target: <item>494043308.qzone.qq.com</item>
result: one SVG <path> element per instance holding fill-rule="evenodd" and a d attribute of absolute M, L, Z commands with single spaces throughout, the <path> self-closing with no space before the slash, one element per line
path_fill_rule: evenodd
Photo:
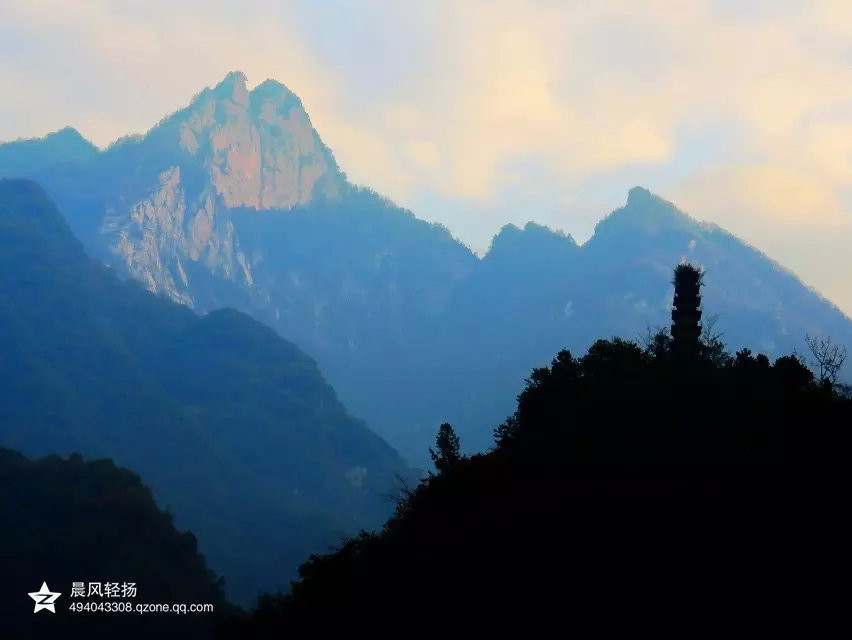
<path fill-rule="evenodd" d="M 214 605 L 210 603 L 141 603 L 106 601 L 89 601 L 83 602 L 79 601 L 70 603 L 68 610 L 75 613 L 125 613 L 148 614 L 167 613 L 180 615 L 202 613 L 210 613 L 214 611 Z"/>
<path fill-rule="evenodd" d="M 133 600 L 137 597 L 137 582 L 89 582 L 77 581 L 73 582 L 70 594 L 71 601 L 65 608 L 57 601 L 63 596 L 62 592 L 51 590 L 46 581 L 42 581 L 41 589 L 27 593 L 34 602 L 33 612 L 37 614 L 43 612 L 56 615 L 58 609 L 67 608 L 68 612 L 81 614 L 100 613 L 172 614 L 182 615 L 214 612 L 213 603 L 165 603 L 137 602 Z"/>

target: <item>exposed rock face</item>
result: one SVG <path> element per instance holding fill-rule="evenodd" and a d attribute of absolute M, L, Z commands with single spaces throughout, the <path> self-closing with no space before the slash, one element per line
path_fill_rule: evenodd
<path fill-rule="evenodd" d="M 334 178 L 339 171 L 333 158 L 316 133 L 298 98 L 277 82 L 267 81 L 251 92 L 246 90 L 245 75 L 233 73 L 214 89 L 203 92 L 190 107 L 188 117 L 179 124 L 179 140 L 181 147 L 194 156 L 201 155 L 209 171 L 212 184 L 227 207 L 286 208 L 309 202 L 316 196 L 334 195 L 337 191 Z"/>
<path fill-rule="evenodd" d="M 160 174 L 155 182 L 135 185 L 142 197 L 128 203 L 125 191 L 108 201 L 99 232 L 109 237 L 109 248 L 132 276 L 144 282 L 149 289 L 191 306 L 197 305 L 191 280 L 193 262 L 235 283 L 253 285 L 250 262 L 239 247 L 230 215 L 230 208 L 286 209 L 318 199 L 338 196 L 345 183 L 332 155 L 313 128 L 300 100 L 283 85 L 268 80 L 249 93 L 244 74 L 232 72 L 216 88 L 203 90 L 187 108 L 171 116 L 139 140 L 131 140 L 106 152 L 122 160 L 127 156 L 148 175 Z M 168 166 L 155 166 L 167 158 L 173 163 Z"/>
<path fill-rule="evenodd" d="M 122 258 L 129 272 L 145 283 L 148 289 L 156 293 L 176 290 L 175 282 L 167 265 L 170 257 L 176 257 L 179 265 L 179 256 L 174 256 L 181 243 L 186 206 L 184 193 L 180 185 L 180 168 L 175 166 L 161 174 L 159 188 L 149 197 L 134 204 L 131 208 L 129 218 L 121 213 L 104 219 L 104 232 L 114 232 L 118 239 L 111 245 L 112 250 Z M 178 298 L 182 303 L 190 300 Z"/>
<path fill-rule="evenodd" d="M 180 166 L 172 166 L 160 175 L 159 184 L 150 196 L 132 204 L 129 216 L 120 212 L 114 212 L 105 218 L 102 231 L 113 237 L 110 247 L 111 251 L 120 257 L 128 272 L 141 281 L 154 293 L 162 293 L 181 303 L 194 306 L 195 300 L 191 292 L 193 287 L 185 265 L 190 262 L 201 262 L 208 270 L 230 280 L 252 285 L 252 275 L 245 255 L 238 249 L 232 222 L 221 208 L 217 211 L 215 197 L 206 189 L 188 204 L 185 191 L 181 183 Z"/>

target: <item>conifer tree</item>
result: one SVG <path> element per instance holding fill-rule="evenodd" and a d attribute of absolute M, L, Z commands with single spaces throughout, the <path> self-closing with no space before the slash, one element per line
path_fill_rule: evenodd
<path fill-rule="evenodd" d="M 460 441 L 452 426 L 448 423 L 444 423 L 440 426 L 436 441 L 437 452 L 430 448 L 429 451 L 436 468 L 439 472 L 444 472 L 460 460 Z"/>

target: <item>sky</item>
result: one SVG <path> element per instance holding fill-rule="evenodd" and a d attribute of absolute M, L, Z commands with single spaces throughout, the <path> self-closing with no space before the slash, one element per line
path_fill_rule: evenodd
<path fill-rule="evenodd" d="M 101 147 L 128 133 L 142 132 L 235 69 L 246 73 L 250 87 L 274 77 L 301 97 L 314 125 L 352 181 L 372 187 L 426 220 L 441 222 L 470 247 L 482 253 L 501 225 L 535 220 L 586 241 L 600 218 L 624 203 L 629 187 L 643 185 L 697 218 L 718 224 L 780 261 L 852 316 L 852 3 L 847 0 L 595 0 L 432 0 L 423 3 L 382 0 L 242 0 L 236 1 L 0 0 L 0 140 L 39 136 L 70 124 Z"/>

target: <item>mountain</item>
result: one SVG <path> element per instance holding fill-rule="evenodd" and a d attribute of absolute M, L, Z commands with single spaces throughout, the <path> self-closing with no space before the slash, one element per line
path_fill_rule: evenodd
<path fill-rule="evenodd" d="M 170 514 L 157 508 L 150 490 L 131 472 L 106 460 L 86 461 L 78 454 L 66 459 L 55 456 L 33 461 L 14 451 L 0 447 L 0 550 L 4 579 L 0 591 L 4 604 L 0 632 L 5 639 L 65 636 L 69 638 L 150 638 L 152 633 L 184 634 L 194 638 L 212 638 L 231 608 L 225 601 L 221 585 L 197 550 L 194 534 L 176 531 Z M 101 602 L 133 606 L 143 603 L 195 603 L 212 605 L 213 611 L 190 615 L 86 612 L 69 610 L 72 604 L 84 605 Z M 26 596 L 27 592 L 37 591 L 43 582 L 60 595 L 56 601 L 54 613 L 40 612 L 34 616 L 34 601 Z M 108 597 L 88 596 L 89 582 L 100 584 L 102 594 L 106 582 L 117 585 Z M 83 582 L 85 597 L 70 596 L 74 582 Z M 121 595 L 125 583 L 134 585 Z"/>
<path fill-rule="evenodd" d="M 43 171 L 57 166 L 62 167 L 72 164 L 85 162 L 98 156 L 98 149 L 73 128 L 67 127 L 39 139 L 25 139 L 0 145 L 0 175 L 25 175 L 34 171 Z"/>
<path fill-rule="evenodd" d="M 528 370 L 548 361 L 548 355 L 566 347 L 581 353 L 599 336 L 623 336 L 634 338 L 646 333 L 646 328 L 663 328 L 671 323 L 671 265 L 688 259 L 706 269 L 705 324 L 718 317 L 714 328 L 733 351 L 749 345 L 775 357 L 797 350 L 808 354 L 804 341 L 806 334 L 827 336 L 852 347 L 852 323 L 845 314 L 774 261 L 722 229 L 699 222 L 643 188 L 633 188 L 625 205 L 599 222 L 593 237 L 580 247 L 570 238 L 530 224 L 523 231 L 508 227 L 499 234 L 474 275 L 460 285 L 447 315 L 466 322 L 467 335 L 448 335 L 447 342 L 464 355 L 464 362 L 453 367 L 461 373 L 453 386 L 464 385 L 466 380 L 483 380 L 504 395 L 497 413 L 484 404 L 468 414 L 454 411 L 445 417 L 462 425 L 459 433 L 473 436 L 477 450 L 487 446 L 487 433 L 481 429 L 470 435 L 468 425 L 494 423 L 512 411 L 511 402 Z M 852 378 L 852 369 L 847 365 L 846 374 Z"/>
<path fill-rule="evenodd" d="M 322 144 L 298 98 L 281 85 L 268 81 L 248 93 L 243 74 L 233 72 L 214 88 L 199 93 L 189 107 L 164 120 L 142 138 L 125 141 L 106 151 L 101 161 L 120 182 L 106 197 L 106 216 L 86 221 L 94 225 L 84 235 L 98 231 L 110 254 L 132 275 L 146 283 L 148 288 L 193 306 L 210 307 L 218 297 L 215 291 L 195 292 L 196 281 L 210 272 L 235 285 L 251 286 L 254 280 L 250 261 L 233 229 L 228 210 L 236 207 L 287 208 L 338 193 L 344 181 L 329 150 Z"/>
<path fill-rule="evenodd" d="M 852 345 L 852 325 L 848 316 L 812 289 L 807 287 L 792 273 L 757 250 L 717 226 L 700 223 L 681 212 L 673 205 L 643 189 L 636 188 L 630 191 L 627 205 L 599 223 L 593 237 L 584 248 L 599 267 L 598 275 L 614 287 L 611 296 L 622 298 L 617 313 L 624 312 L 622 327 L 631 306 L 652 322 L 654 316 L 643 307 L 656 307 L 659 315 L 668 313 L 667 290 L 657 284 L 657 298 L 650 297 L 652 279 L 668 271 L 666 265 L 686 259 L 702 265 L 707 271 L 705 304 L 719 317 L 718 329 L 724 332 L 726 340 L 735 348 L 751 345 L 773 356 L 783 355 L 795 348 L 802 350 L 805 333 L 831 335 L 842 342 Z M 633 276 L 622 284 L 611 279 L 611 275 L 630 271 Z"/>
<path fill-rule="evenodd" d="M 580 358 L 565 350 L 531 373 L 512 416 L 497 427 L 491 452 L 461 458 L 448 424 L 436 440 L 436 471 L 410 491 L 380 532 L 351 538 L 335 552 L 308 559 L 289 594 L 263 597 L 253 615 L 233 621 L 228 638 L 252 638 L 348 634 L 395 638 L 403 627 L 411 637 L 471 636 L 476 637 L 543 637 L 556 627 L 566 635 L 591 629 L 619 634 L 645 628 L 682 633 L 718 625 L 789 626 L 793 620 L 811 629 L 816 618 L 843 624 L 848 607 L 827 572 L 845 576 L 852 564 L 849 520 L 838 509 L 852 482 L 848 461 L 852 448 L 852 397 L 819 379 L 794 355 L 770 359 L 745 349 L 731 356 L 698 339 L 698 319 L 679 314 L 680 331 L 646 348 L 624 339 L 598 340 Z M 684 286 L 674 304 L 688 310 Z"/>
<path fill-rule="evenodd" d="M 389 509 L 387 495 L 409 471 L 397 453 L 363 424 L 349 415 L 310 357 L 266 327 L 237 311 L 219 310 L 200 317 L 186 307 L 150 294 L 134 281 L 120 281 L 111 270 L 88 257 L 40 186 L 26 180 L 0 180 L 0 403 L 0 443 L 31 455 L 80 451 L 89 456 L 109 457 L 141 474 L 183 525 L 197 533 L 213 568 L 226 578 L 229 595 L 239 602 L 249 602 L 261 588 L 278 588 L 305 554 L 325 548 L 342 533 L 378 523 Z"/>
<path fill-rule="evenodd" d="M 273 80 L 248 91 L 244 75 L 234 72 L 143 135 L 122 140 L 90 158 L 33 165 L 27 176 L 38 179 L 59 205 L 90 254 L 154 291 L 202 312 L 229 306 L 244 311 L 294 342 L 315 358 L 346 406 L 413 461 L 425 465 L 427 448 L 438 425 L 447 419 L 456 425 L 468 451 L 489 447 L 489 426 L 507 415 L 528 371 L 564 346 L 581 351 L 600 335 L 624 335 L 669 323 L 670 283 L 660 276 L 683 257 L 707 266 L 711 302 L 719 317 L 716 326 L 732 350 L 750 343 L 775 356 L 804 347 L 806 333 L 827 335 L 852 347 L 852 322 L 843 313 L 767 257 L 723 230 L 700 223 L 645 189 L 631 189 L 625 206 L 602 220 L 591 239 L 580 247 L 572 238 L 535 224 L 504 227 L 481 260 L 440 225 L 426 223 L 370 190 L 350 184 L 316 131 L 297 96 Z M 16 154 L 0 145 L 0 157 Z"/>

